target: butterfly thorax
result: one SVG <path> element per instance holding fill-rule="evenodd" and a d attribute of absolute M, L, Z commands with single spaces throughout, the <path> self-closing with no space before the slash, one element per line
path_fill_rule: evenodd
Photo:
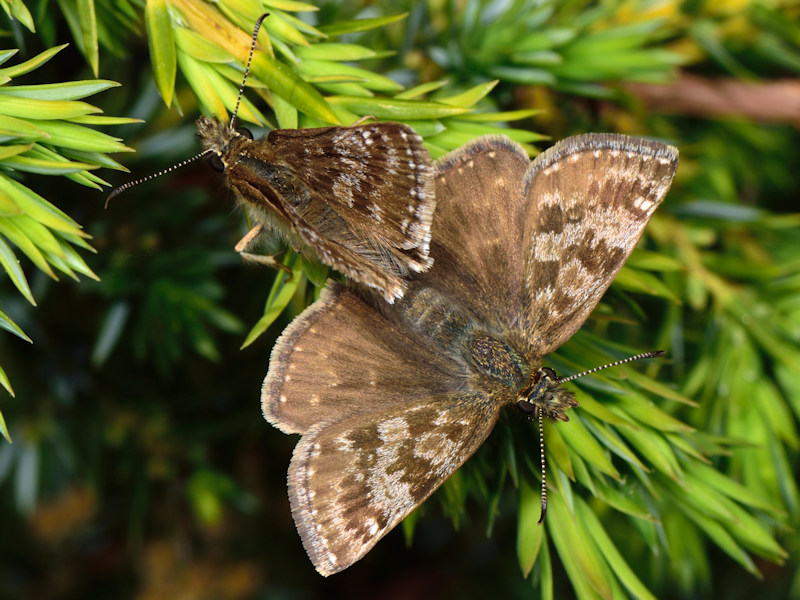
<path fill-rule="evenodd" d="M 553 420 L 568 421 L 565 411 L 571 407 L 578 406 L 578 402 L 574 400 L 574 394 L 561 386 L 554 371 L 549 368 L 541 368 L 537 365 L 530 365 L 507 343 L 489 335 L 477 334 L 469 341 L 469 359 L 473 369 L 482 375 L 498 380 L 504 385 L 518 390 L 514 398 L 518 406 L 524 413 L 538 417 L 542 415 Z M 531 372 L 526 381 L 525 372 Z"/>
<path fill-rule="evenodd" d="M 551 368 L 544 367 L 533 372 L 527 385 L 517 393 L 517 405 L 524 413 L 538 417 L 543 416 L 556 421 L 568 421 L 565 411 L 569 408 L 580 405 L 574 398 L 574 394 L 561 386 L 555 373 Z"/>
<path fill-rule="evenodd" d="M 525 381 L 524 376 L 525 367 L 522 358 L 506 343 L 489 335 L 477 334 L 469 341 L 469 357 L 474 369 L 480 373 L 498 380 L 507 386 L 517 388 Z"/>

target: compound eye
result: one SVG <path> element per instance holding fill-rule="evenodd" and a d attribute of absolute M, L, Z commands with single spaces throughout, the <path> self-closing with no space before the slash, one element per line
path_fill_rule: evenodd
<path fill-rule="evenodd" d="M 217 154 L 212 154 L 209 159 L 209 165 L 215 170 L 219 172 L 224 172 L 225 166 L 220 156 L 216 155 Z"/>
<path fill-rule="evenodd" d="M 519 410 L 527 415 L 530 415 L 535 413 L 536 408 L 534 404 L 530 402 L 524 400 L 520 400 L 516 403 Z"/>
<path fill-rule="evenodd" d="M 544 376 L 546 376 L 551 379 L 558 379 L 557 375 L 553 369 L 547 367 L 543 367 L 541 370 Z"/>
<path fill-rule="evenodd" d="M 237 128 L 237 133 L 242 136 L 246 138 L 251 140 L 253 139 L 253 135 L 251 131 L 249 129 L 245 128 Z"/>

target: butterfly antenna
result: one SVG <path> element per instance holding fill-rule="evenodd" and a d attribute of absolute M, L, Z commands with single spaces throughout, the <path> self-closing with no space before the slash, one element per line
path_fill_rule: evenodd
<path fill-rule="evenodd" d="M 536 412 L 538 417 L 540 445 L 541 476 L 541 514 L 538 524 L 543 524 L 547 509 L 546 461 L 545 456 L 543 426 L 543 416 L 537 407 Z M 586 371 L 555 380 L 556 383 L 562 384 L 580 377 L 594 373 L 601 370 L 639 360 L 643 359 L 666 356 L 666 352 L 661 350 L 643 353 L 604 365 L 596 367 Z"/>
<path fill-rule="evenodd" d="M 195 156 L 180 162 L 170 167 L 153 174 L 147 176 L 124 184 L 114 189 L 109 195 L 105 203 L 105 207 L 106 209 L 112 199 L 124 191 L 139 184 L 146 182 L 173 171 L 197 160 L 207 155 L 212 150 L 208 149 Z"/>
<path fill-rule="evenodd" d="M 230 126 L 231 129 L 235 129 L 235 125 L 239 107 L 242 99 L 246 81 L 249 74 L 251 64 L 257 42 L 257 36 L 263 21 L 270 13 L 263 13 L 257 20 L 255 24 L 249 56 L 247 61 L 242 83 L 240 87 L 234 111 L 231 117 Z"/>
<path fill-rule="evenodd" d="M 547 509 L 547 496 L 546 473 L 546 466 L 544 442 L 543 429 L 543 416 L 539 410 L 538 419 L 540 444 L 541 480 L 541 515 L 538 524 L 542 524 L 544 522 Z"/>
<path fill-rule="evenodd" d="M 657 357 L 662 357 L 666 355 L 666 351 L 653 351 L 636 355 L 614 362 L 593 368 L 589 370 L 562 378 L 558 378 L 555 382 L 562 384 L 583 376 L 591 374 L 601 370 L 639 360 Z"/>

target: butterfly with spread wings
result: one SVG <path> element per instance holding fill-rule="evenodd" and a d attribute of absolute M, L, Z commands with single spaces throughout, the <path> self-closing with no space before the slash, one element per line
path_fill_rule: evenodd
<path fill-rule="evenodd" d="M 480 138 L 435 163 L 437 209 L 432 226 L 431 254 L 436 262 L 429 272 L 409 280 L 405 296 L 390 306 L 362 292 L 334 283 L 284 331 L 274 348 L 261 397 L 265 418 L 284 432 L 302 434 L 291 461 L 288 478 L 291 510 L 305 549 L 318 571 L 326 576 L 346 568 L 365 555 L 375 543 L 418 506 L 478 449 L 492 430 L 503 407 L 515 404 L 530 415 L 566 421 L 565 409 L 578 404 L 542 360 L 579 330 L 634 248 L 647 222 L 668 191 L 677 166 L 677 150 L 665 144 L 618 135 L 590 134 L 566 139 L 530 162 L 522 147 L 499 135 Z"/>

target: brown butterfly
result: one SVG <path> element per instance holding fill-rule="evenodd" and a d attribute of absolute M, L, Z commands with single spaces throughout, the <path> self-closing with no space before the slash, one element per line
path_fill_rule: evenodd
<path fill-rule="evenodd" d="M 392 306 L 340 284 L 330 284 L 322 297 L 292 322 L 274 346 L 261 398 L 265 419 L 286 433 L 302 433 L 290 463 L 288 482 L 292 514 L 307 553 L 319 572 L 326 576 L 346 568 L 366 554 L 376 542 L 416 508 L 476 451 L 492 430 L 503 407 L 514 405 L 535 417 L 567 421 L 566 410 L 578 403 L 551 369 L 541 366 L 545 356 L 563 344 L 581 327 L 631 253 L 649 219 L 668 191 L 677 166 L 677 149 L 664 144 L 617 135 L 596 134 L 568 138 L 530 162 L 522 148 L 504 137 L 482 137 L 435 163 L 437 209 L 432 228 L 431 253 L 436 262 L 430 272 L 410 280 L 405 296 Z M 543 454 L 542 519 L 546 510 Z"/>
<path fill-rule="evenodd" d="M 402 296 L 407 275 L 427 270 L 433 262 L 429 257 L 430 228 L 435 205 L 431 159 L 421 137 L 409 127 L 398 123 L 374 123 L 355 126 L 271 131 L 265 139 L 255 141 L 248 132 L 202 116 L 197 122 L 201 143 L 212 157 L 211 164 L 225 173 L 226 183 L 257 225 L 235 247 L 244 257 L 264 262 L 272 258 L 248 253 L 246 249 L 250 242 L 265 226 L 281 234 L 295 249 L 320 260 L 355 281 L 380 291 L 389 303 Z"/>
<path fill-rule="evenodd" d="M 244 258 L 283 268 L 273 257 L 255 254 L 248 251 L 253 242 L 265 229 L 275 231 L 299 251 L 319 259 L 356 282 L 378 290 L 389 303 L 403 295 L 406 276 L 428 270 L 432 263 L 429 254 L 430 229 L 435 205 L 433 174 L 430 156 L 420 136 L 409 126 L 397 123 L 374 123 L 343 127 L 272 130 L 265 139 L 255 140 L 248 130 L 236 127 L 236 116 L 255 47 L 258 31 L 266 13 L 256 23 L 251 50 L 235 110 L 229 124 L 205 116 L 197 120 L 198 133 L 204 149 L 200 154 L 160 173 L 120 186 L 109 195 L 107 202 L 124 190 L 205 156 L 210 156 L 214 168 L 225 173 L 226 182 L 255 225 L 234 247 Z"/>

